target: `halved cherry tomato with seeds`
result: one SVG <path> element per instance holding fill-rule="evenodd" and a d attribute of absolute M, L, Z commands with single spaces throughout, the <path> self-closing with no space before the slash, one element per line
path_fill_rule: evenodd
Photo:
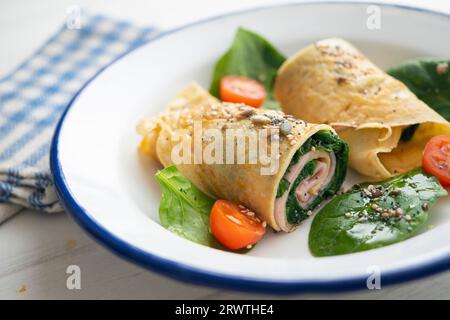
<path fill-rule="evenodd" d="M 220 97 L 222 101 L 228 102 L 239 103 L 243 103 L 250 106 L 258 108 L 262 105 L 266 97 L 266 91 L 263 85 L 257 81 L 243 76 L 238 76 L 230 75 L 222 78 L 220 84 Z"/>
<path fill-rule="evenodd" d="M 450 186 L 450 136 L 440 135 L 434 137 L 429 140 L 424 149 L 422 163 L 423 168 L 426 172 L 435 176 L 443 186 L 448 187 Z"/>
<path fill-rule="evenodd" d="M 214 236 L 221 244 L 230 249 L 235 250 L 241 249 L 254 244 L 261 239 L 265 232 L 265 223 L 263 223 L 246 209 L 231 202 L 226 200 L 217 200 L 212 207 L 210 217 L 210 225 L 211 231 Z"/>

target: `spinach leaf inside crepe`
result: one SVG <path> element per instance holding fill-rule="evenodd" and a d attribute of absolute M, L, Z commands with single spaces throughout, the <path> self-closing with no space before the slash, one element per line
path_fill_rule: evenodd
<path fill-rule="evenodd" d="M 288 172 L 298 163 L 303 156 L 312 150 L 322 150 L 334 154 L 335 160 L 335 167 L 333 175 L 328 184 L 323 186 L 311 200 L 307 202 L 305 207 L 301 207 L 298 200 L 299 196 L 299 184 L 305 181 L 313 179 L 318 160 L 313 160 L 306 163 L 301 172 L 292 184 L 292 186 L 289 190 L 289 183 L 286 188 L 286 180 L 284 177 L 278 186 L 277 194 L 277 198 L 281 197 L 285 192 L 289 192 L 286 204 L 286 216 L 289 223 L 294 224 L 298 224 L 309 216 L 311 211 L 325 199 L 337 193 L 341 185 L 345 178 L 347 168 L 348 148 L 347 144 L 330 131 L 323 130 L 318 132 L 306 141 L 296 152 L 289 166 Z"/>

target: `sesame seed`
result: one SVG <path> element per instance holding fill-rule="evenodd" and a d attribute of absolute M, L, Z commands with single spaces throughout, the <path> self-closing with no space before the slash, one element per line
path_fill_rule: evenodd
<path fill-rule="evenodd" d="M 252 247 L 252 245 L 247 245 L 246 247 L 247 249 L 251 249 Z"/>
<path fill-rule="evenodd" d="M 270 123 L 271 119 L 264 115 L 253 115 L 252 117 L 251 115 L 250 121 L 255 124 L 266 124 Z"/>
<path fill-rule="evenodd" d="M 251 107 L 242 107 L 240 110 L 242 111 L 236 115 L 237 118 L 242 119 L 246 118 L 250 116 L 255 113 L 255 109 Z"/>
<path fill-rule="evenodd" d="M 406 221 L 411 221 L 412 219 L 413 218 L 409 215 L 405 215 L 404 218 Z"/>
<path fill-rule="evenodd" d="M 280 130 L 281 134 L 286 135 L 287 135 L 291 132 L 292 128 L 292 126 L 290 122 L 288 121 L 283 121 L 280 126 Z"/>
<path fill-rule="evenodd" d="M 267 226 L 267 222 L 265 220 L 262 224 L 263 227 L 265 228 Z"/>
<path fill-rule="evenodd" d="M 233 216 L 229 215 L 226 215 L 227 218 L 235 223 L 240 225 L 241 223 L 238 219 Z"/>

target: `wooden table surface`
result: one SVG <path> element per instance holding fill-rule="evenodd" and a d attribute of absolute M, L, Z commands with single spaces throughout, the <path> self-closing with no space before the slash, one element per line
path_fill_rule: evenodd
<path fill-rule="evenodd" d="M 0 299 L 140 299 L 195 299 L 199 298 L 212 299 L 309 299 L 313 298 L 336 299 L 394 299 L 398 298 L 415 299 L 450 299 L 450 271 L 408 283 L 383 288 L 379 290 L 350 292 L 332 294 L 306 294 L 287 296 L 257 295 L 190 285 L 175 281 L 143 269 L 123 260 L 92 240 L 70 217 L 67 213 L 48 215 L 30 210 L 25 210 L 0 225 Z M 87 0 L 83 1 L 63 0 L 2 0 L 0 6 L 0 77 L 12 69 L 29 55 L 63 23 L 67 8 L 72 5 L 78 5 L 90 10 L 133 21 L 139 25 L 153 24 L 165 29 L 209 16 L 235 10 L 273 3 L 278 1 L 238 0 L 169 0 L 161 1 Z M 404 0 L 396 3 L 412 4 L 450 13 L 450 2 L 446 0 Z M 81 269 L 81 290 L 68 290 L 66 286 L 67 275 L 66 270 L 69 265 L 78 265 Z"/>

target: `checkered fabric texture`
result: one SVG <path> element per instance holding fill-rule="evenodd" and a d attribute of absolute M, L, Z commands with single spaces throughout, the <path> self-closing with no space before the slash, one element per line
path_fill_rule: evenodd
<path fill-rule="evenodd" d="M 81 27 L 77 29 L 70 29 L 65 26 L 27 61 L 0 81 L 0 203 L 7 203 L 6 207 L 16 204 L 25 207 L 50 212 L 63 211 L 53 188 L 53 183 L 49 168 L 49 152 L 54 129 L 62 113 L 70 101 L 83 85 L 98 72 L 118 57 L 149 40 L 157 31 L 153 28 L 138 28 L 128 23 L 100 16 L 83 16 Z M 0 213 L 0 223 L 3 218 Z"/>

